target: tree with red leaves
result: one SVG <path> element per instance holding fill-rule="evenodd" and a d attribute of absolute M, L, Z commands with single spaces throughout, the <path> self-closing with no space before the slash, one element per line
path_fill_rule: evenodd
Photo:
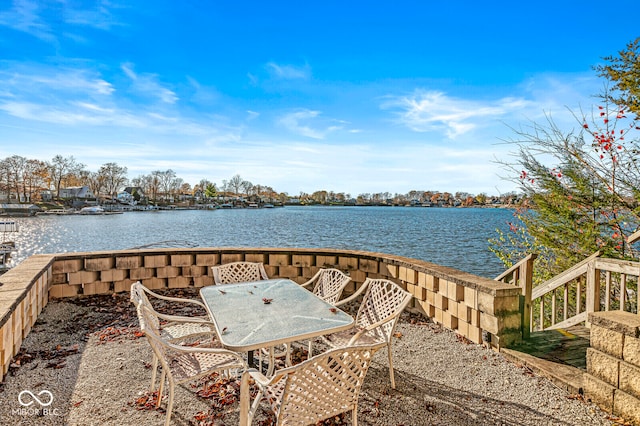
<path fill-rule="evenodd" d="M 577 263 L 598 250 L 606 257 L 625 258 L 637 258 L 639 254 L 625 239 L 640 228 L 640 169 L 637 163 L 640 151 L 640 126 L 638 122 L 640 79 L 640 65 L 637 53 L 639 38 L 622 52 L 620 58 L 605 58 L 611 65 L 596 68 L 602 76 L 616 83 L 614 91 L 607 90 L 600 96 L 603 102 L 588 112 L 573 113 L 577 124 L 577 130 L 567 131 L 558 127 L 548 115 L 546 125 L 534 123 L 527 129 L 514 129 L 516 136 L 508 141 L 518 148 L 514 162 L 501 162 L 524 192 L 528 203 L 516 212 L 509 232 L 500 232 L 497 238 L 490 240 L 492 251 L 509 267 L 531 252 L 539 253 L 536 281 L 540 282 Z"/>

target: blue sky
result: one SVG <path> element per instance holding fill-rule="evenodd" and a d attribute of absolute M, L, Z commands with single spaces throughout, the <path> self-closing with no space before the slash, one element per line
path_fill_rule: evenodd
<path fill-rule="evenodd" d="M 110 161 L 127 167 L 130 178 L 168 168 L 193 185 L 205 178 L 218 184 L 236 174 L 247 180 L 293 195 L 324 189 L 353 195 L 370 192 L 406 193 L 412 189 L 497 194 L 516 189 L 494 160 L 507 159 L 514 148 L 500 142 L 515 135 L 509 127 L 525 126 L 549 113 L 562 128 L 578 128 L 568 110 L 590 110 L 605 82 L 591 69 L 640 35 L 624 14 L 636 9 L 636 1 L 620 0 L 614 8 L 595 1 L 477 2 L 383 1 L 144 1 L 0 0 L 0 158 L 17 155 L 50 161 L 57 154 L 74 157 L 93 171 Z"/>

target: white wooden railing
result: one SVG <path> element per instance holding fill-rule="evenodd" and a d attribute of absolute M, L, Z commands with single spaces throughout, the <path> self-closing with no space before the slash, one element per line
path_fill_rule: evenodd
<path fill-rule="evenodd" d="M 579 263 L 532 289 L 533 263 L 536 257 L 533 253 L 494 279 L 521 287 L 523 300 L 521 305 L 523 332 L 524 339 L 534 330 L 549 330 L 569 327 L 583 323 L 588 327 L 588 314 L 592 312 L 619 310 L 639 314 L 640 296 L 638 289 L 640 273 L 640 262 L 616 259 L 602 258 L 599 251 Z M 640 239 L 640 230 L 626 239 L 630 244 Z"/>

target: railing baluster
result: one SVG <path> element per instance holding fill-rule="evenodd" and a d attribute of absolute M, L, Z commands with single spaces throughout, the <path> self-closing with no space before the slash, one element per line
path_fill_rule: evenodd
<path fill-rule="evenodd" d="M 624 311 L 626 307 L 626 301 L 627 297 L 626 290 L 626 283 L 627 275 L 623 273 L 620 276 L 620 311 Z"/>
<path fill-rule="evenodd" d="M 636 297 L 637 295 L 636 304 L 636 314 L 640 315 L 640 277 L 636 277 Z"/>
<path fill-rule="evenodd" d="M 540 330 L 544 330 L 544 296 L 540 297 L 540 315 L 539 313 L 540 319 Z"/>
<path fill-rule="evenodd" d="M 582 297 L 582 277 L 578 277 L 577 281 L 576 298 L 576 310 L 575 314 L 577 315 L 577 314 L 581 313 Z"/>
<path fill-rule="evenodd" d="M 564 301 L 563 312 L 564 310 L 563 319 L 565 322 L 568 318 L 569 297 L 569 283 L 565 283 L 564 286 Z"/>
<path fill-rule="evenodd" d="M 609 311 L 610 310 L 611 302 L 611 273 L 610 271 L 606 271 L 605 280 L 606 285 L 605 300 L 605 311 Z"/>
<path fill-rule="evenodd" d="M 557 310 L 556 303 L 556 291 L 555 288 L 552 292 L 552 304 L 551 311 L 552 309 L 551 325 L 555 325 L 556 323 Z"/>

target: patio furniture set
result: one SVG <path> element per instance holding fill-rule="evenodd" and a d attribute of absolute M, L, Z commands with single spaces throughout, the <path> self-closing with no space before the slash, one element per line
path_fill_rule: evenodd
<path fill-rule="evenodd" d="M 174 400 L 175 386 L 215 373 L 232 377 L 241 377 L 240 398 L 240 425 L 249 426 L 261 403 L 265 404 L 275 413 L 277 425 L 309 425 L 351 410 L 352 425 L 357 425 L 357 408 L 358 396 L 373 355 L 379 349 L 387 346 L 391 387 L 395 388 L 392 358 L 391 337 L 400 315 L 413 297 L 393 282 L 383 279 L 367 279 L 352 296 L 340 300 L 344 289 L 351 279 L 341 271 L 332 268 L 322 269 L 306 283 L 300 285 L 289 279 L 270 279 L 261 263 L 247 262 L 234 262 L 212 267 L 215 285 L 201 288 L 200 293 L 202 301 L 163 296 L 148 289 L 138 282 L 131 286 L 131 300 L 136 307 L 141 329 L 153 350 L 152 373 L 150 391 L 155 391 L 158 366 L 161 372 L 158 390 L 157 406 L 161 404 L 165 383 L 169 389 L 165 424 L 169 426 Z M 196 306 L 206 310 L 209 316 L 191 317 L 161 314 L 153 306 L 159 300 Z M 295 343 L 308 348 L 308 359 L 294 366 L 291 360 L 291 347 Z M 339 308 L 363 295 L 355 319 Z M 326 351 L 313 355 L 313 339 L 319 339 L 328 347 Z M 258 394 L 251 400 L 250 386 L 252 382 L 258 387 Z M 258 369 L 254 368 L 253 352 L 258 351 L 260 361 Z M 284 368 L 276 369 L 276 358 L 284 359 Z M 266 369 L 261 369 L 264 357 L 267 361 Z"/>

